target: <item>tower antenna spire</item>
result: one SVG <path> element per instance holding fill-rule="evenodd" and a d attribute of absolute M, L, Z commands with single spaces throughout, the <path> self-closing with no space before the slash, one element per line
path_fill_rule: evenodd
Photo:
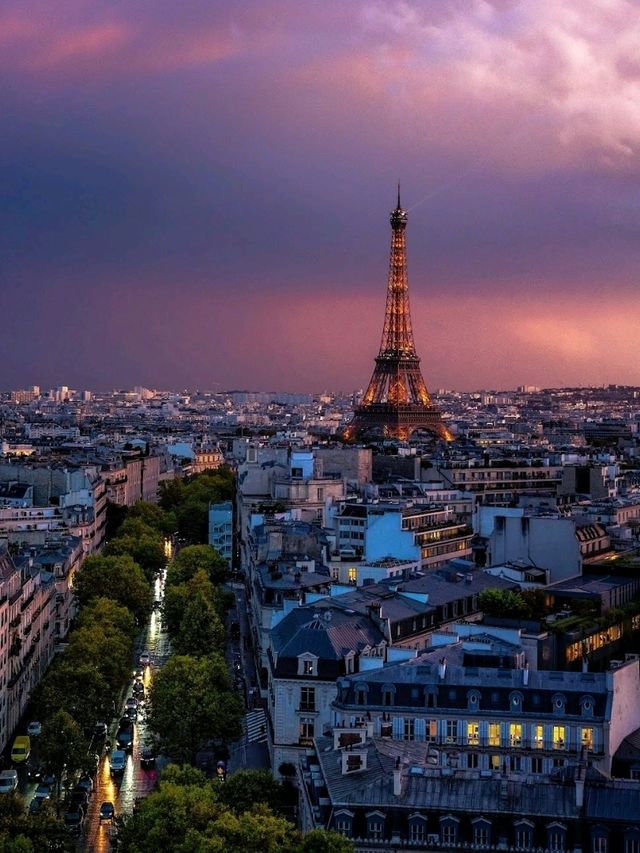
<path fill-rule="evenodd" d="M 397 201 L 397 209 L 401 209 L 400 190 L 400 180 L 398 180 L 398 184 Z"/>

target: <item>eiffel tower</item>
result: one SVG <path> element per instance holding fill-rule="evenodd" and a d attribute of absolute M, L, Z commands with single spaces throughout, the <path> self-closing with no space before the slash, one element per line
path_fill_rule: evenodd
<path fill-rule="evenodd" d="M 420 359 L 416 353 L 411 322 L 406 257 L 406 236 L 407 214 L 400 203 L 400 188 L 398 187 L 397 208 L 389 214 L 392 232 L 385 318 L 379 354 L 376 358 L 374 371 L 361 403 L 355 410 L 353 419 L 345 429 L 344 436 L 347 440 L 374 434 L 406 440 L 417 430 L 427 431 L 438 438 L 449 441 L 453 438 L 442 421 L 439 410 L 432 403 L 420 369 Z"/>

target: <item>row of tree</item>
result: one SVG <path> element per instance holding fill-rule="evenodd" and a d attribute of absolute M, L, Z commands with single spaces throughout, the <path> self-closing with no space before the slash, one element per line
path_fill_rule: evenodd
<path fill-rule="evenodd" d="M 165 481 L 160 484 L 159 497 L 160 508 L 172 515 L 175 520 L 175 530 L 180 538 L 191 544 L 205 543 L 208 538 L 208 514 L 209 504 L 233 500 L 235 492 L 235 476 L 229 467 L 223 466 L 213 471 L 208 471 L 188 478 Z"/>
<path fill-rule="evenodd" d="M 241 771 L 234 774 L 223 784 L 207 779 L 202 772 L 192 767 L 170 765 L 163 773 L 158 789 L 147 797 L 123 824 L 119 835 L 122 853 L 155 853 L 159 850 L 169 853 L 245 853 L 249 849 L 258 849 L 266 853 L 353 853 L 353 844 L 333 831 L 315 830 L 303 836 L 283 815 L 281 810 L 286 799 L 282 786 L 274 780 L 268 771 Z"/>

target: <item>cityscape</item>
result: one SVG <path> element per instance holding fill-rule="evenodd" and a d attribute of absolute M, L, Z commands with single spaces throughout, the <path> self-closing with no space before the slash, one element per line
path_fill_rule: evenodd
<path fill-rule="evenodd" d="M 0 98 L 9 121 L 0 166 L 6 191 L 1 213 L 0 314 L 4 319 L 0 384 L 0 853 L 359 853 L 478 851 L 540 853 L 640 853 L 640 381 L 637 334 L 637 25 L 630 0 L 375 2 L 304 4 L 289 0 L 140 5 L 10 0 L 0 12 L 0 64 L 10 84 Z"/>

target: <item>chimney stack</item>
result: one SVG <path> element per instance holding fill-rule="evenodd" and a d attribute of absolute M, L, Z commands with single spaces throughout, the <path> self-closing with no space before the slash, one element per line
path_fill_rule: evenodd
<path fill-rule="evenodd" d="M 396 761 L 395 767 L 393 773 L 393 792 L 395 797 L 400 797 L 402 792 L 402 772 L 401 761 L 399 756 Z"/>
<path fill-rule="evenodd" d="M 446 660 L 443 656 L 439 661 L 438 668 L 438 674 L 440 680 L 444 680 L 446 675 Z"/>
<path fill-rule="evenodd" d="M 529 667 L 528 662 L 525 662 L 523 670 L 523 686 L 528 686 L 529 682 Z"/>

